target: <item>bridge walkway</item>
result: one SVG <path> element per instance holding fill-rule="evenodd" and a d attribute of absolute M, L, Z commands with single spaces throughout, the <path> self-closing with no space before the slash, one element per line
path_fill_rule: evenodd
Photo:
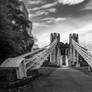
<path fill-rule="evenodd" d="M 45 77 L 45 76 L 38 78 L 40 79 L 35 80 L 33 84 L 33 88 L 30 88 L 30 87 L 26 89 L 23 91 L 21 92 L 39 92 L 37 91 L 42 92 L 92 92 L 92 75 L 89 75 L 84 73 L 79 70 L 81 69 L 76 69 L 64 67 L 62 68 L 58 68 L 55 70 L 54 68 L 54 71 L 49 75 Z"/>

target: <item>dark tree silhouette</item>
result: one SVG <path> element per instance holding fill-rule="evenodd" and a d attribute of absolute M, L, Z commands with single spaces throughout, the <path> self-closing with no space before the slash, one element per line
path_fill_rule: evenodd
<path fill-rule="evenodd" d="M 31 49 L 33 45 L 34 42 L 33 37 L 28 34 L 27 28 L 29 28 L 33 25 L 29 25 L 33 23 L 27 19 L 29 18 L 27 18 L 24 11 L 21 11 L 20 6 L 21 6 L 21 2 L 20 2 L 17 0 L 0 0 L 0 63 L 2 63 L 6 58 L 13 57 L 23 54 L 27 52 L 31 51 Z M 31 31 L 33 29 L 30 29 L 30 30 Z"/>

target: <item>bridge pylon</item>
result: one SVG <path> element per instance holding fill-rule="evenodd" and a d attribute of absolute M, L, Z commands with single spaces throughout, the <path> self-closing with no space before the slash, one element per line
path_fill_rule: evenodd
<path fill-rule="evenodd" d="M 79 43 L 79 38 L 78 34 L 74 33 L 72 34 L 70 34 L 69 37 L 69 55 L 68 53 L 69 57 L 69 66 L 74 66 L 79 67 L 80 66 L 79 61 L 79 55 L 77 51 L 75 49 L 72 44 L 72 39 L 78 43 Z"/>
<path fill-rule="evenodd" d="M 50 54 L 50 63 L 54 64 L 55 65 L 60 65 L 60 51 L 59 46 L 60 38 L 60 34 L 58 33 L 51 33 L 50 36 L 50 43 L 54 43 L 52 42 L 57 39 L 57 46 L 56 44 L 53 50 Z"/>

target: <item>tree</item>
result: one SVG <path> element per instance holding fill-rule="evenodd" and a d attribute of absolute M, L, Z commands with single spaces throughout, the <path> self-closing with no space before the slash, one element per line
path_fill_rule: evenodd
<path fill-rule="evenodd" d="M 27 29 L 28 28 L 30 27 L 31 20 L 30 22 L 26 17 L 25 13 L 22 10 L 21 12 L 20 5 L 21 7 L 21 2 L 20 2 L 17 0 L 0 0 L 0 61 L 1 61 L 0 63 L 2 63 L 6 58 L 10 57 L 14 57 L 25 53 L 31 51 L 31 49 L 34 43 L 33 37 L 28 34 Z"/>

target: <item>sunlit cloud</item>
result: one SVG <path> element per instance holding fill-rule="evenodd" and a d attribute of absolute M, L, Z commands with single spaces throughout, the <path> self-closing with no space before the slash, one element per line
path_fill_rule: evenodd
<path fill-rule="evenodd" d="M 63 26 L 65 27 L 61 26 L 62 24 L 56 26 L 51 28 L 52 29 L 47 29 L 51 31 L 46 31 L 43 33 L 42 34 L 42 35 L 37 37 L 39 40 L 39 46 L 42 47 L 49 44 L 50 42 L 50 33 L 54 33 L 55 32 L 60 33 L 61 37 L 61 41 L 64 42 L 68 42 L 69 40 L 69 34 L 72 33 L 78 33 L 79 35 L 79 40 L 81 45 L 84 46 L 83 42 L 84 43 L 86 43 L 87 40 L 87 44 L 85 45 L 90 44 L 92 43 L 92 32 L 91 34 L 87 32 L 90 32 L 92 28 L 92 23 L 90 23 L 86 25 L 77 29 L 73 27 L 65 26 L 67 27 Z"/>
<path fill-rule="evenodd" d="M 47 9 L 47 11 L 52 12 L 52 13 L 56 11 L 56 8 L 49 8 L 51 9 Z"/>
<path fill-rule="evenodd" d="M 42 10 L 40 10 L 38 11 L 33 14 L 30 13 L 29 16 L 29 18 L 35 17 L 43 15 L 48 15 L 49 12 Z"/>
<path fill-rule="evenodd" d="M 34 16 L 34 14 L 29 14 L 29 18 L 35 17 Z"/>
<path fill-rule="evenodd" d="M 61 41 L 64 42 L 68 42 L 69 38 L 69 34 L 72 33 L 77 33 L 79 34 L 80 44 L 82 43 L 83 44 L 87 39 L 87 43 L 91 46 L 90 44 L 92 43 L 91 41 L 92 37 L 91 35 L 92 23 L 92 17 L 91 19 L 92 13 L 92 0 L 28 0 L 30 2 L 29 5 L 29 10 L 30 14 L 29 15 L 30 19 L 32 19 L 33 23 L 33 31 L 37 38 L 39 42 L 39 46 L 41 46 L 41 47 L 49 44 L 50 38 L 49 38 L 50 33 L 56 32 L 61 34 Z"/>
<path fill-rule="evenodd" d="M 57 2 L 52 2 L 54 3 L 49 3 L 41 6 L 40 8 L 43 8 L 41 9 L 45 8 L 49 8 L 57 5 Z"/>
<path fill-rule="evenodd" d="M 34 24 L 33 22 L 33 28 L 42 27 L 47 27 L 49 26 L 44 23 L 39 23 L 35 22 Z"/>
<path fill-rule="evenodd" d="M 79 33 L 84 35 L 85 34 L 86 34 L 92 30 L 92 22 L 90 23 L 89 23 L 84 26 L 83 26 L 76 30 L 75 31 Z"/>
<path fill-rule="evenodd" d="M 39 10 L 41 11 L 37 11 L 35 14 L 35 16 L 44 15 L 48 15 L 48 12 L 43 10 Z"/>
<path fill-rule="evenodd" d="M 31 8 L 30 11 L 34 11 L 39 10 L 39 7 L 34 7 L 36 8 Z"/>
<path fill-rule="evenodd" d="M 47 20 L 45 21 L 52 19 L 53 21 L 54 17 L 45 17 L 47 18 L 43 18 L 42 20 Z"/>
<path fill-rule="evenodd" d="M 30 5 L 35 4 L 33 5 L 42 4 L 46 3 L 41 0 L 38 1 L 36 0 L 33 1 L 31 0 L 27 2 L 29 3 L 27 4 L 32 4 Z"/>
<path fill-rule="evenodd" d="M 81 10 L 92 10 L 92 7 L 86 7 Z"/>
<path fill-rule="evenodd" d="M 83 10 L 92 10 L 92 0 L 89 0 L 89 3 L 86 4 L 84 8 L 81 9 Z"/>
<path fill-rule="evenodd" d="M 66 20 L 68 18 L 62 18 L 58 17 L 58 18 L 53 17 L 49 17 L 42 20 L 45 20 L 46 23 L 56 23 L 61 22 Z"/>
<path fill-rule="evenodd" d="M 58 22 L 60 22 L 66 20 L 68 18 L 59 18 L 61 17 L 55 19 L 56 24 Z"/>
<path fill-rule="evenodd" d="M 86 0 L 58 0 L 58 2 L 63 4 L 66 5 L 64 4 L 73 5 L 78 4 L 84 2 Z"/>

